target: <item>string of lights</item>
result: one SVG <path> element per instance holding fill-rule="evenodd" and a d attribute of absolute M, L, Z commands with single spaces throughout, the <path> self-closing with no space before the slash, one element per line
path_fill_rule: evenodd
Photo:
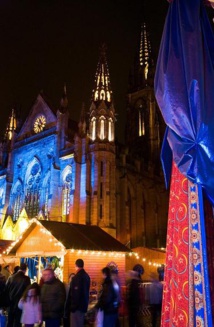
<path fill-rule="evenodd" d="M 140 262 L 142 262 L 150 266 L 157 267 L 161 267 L 163 264 L 150 259 L 137 253 L 132 251 L 127 253 L 122 252 L 108 251 L 99 251 L 83 249 L 66 249 L 64 245 L 52 235 L 51 231 L 50 231 L 43 227 L 43 226 L 37 218 L 34 218 L 30 220 L 30 221 L 25 227 L 21 235 L 6 248 L 0 255 L 0 257 L 3 255 L 9 255 L 9 254 L 13 247 L 17 245 L 22 239 L 25 232 L 33 223 L 36 223 L 40 228 L 41 233 L 42 233 L 46 236 L 46 240 L 56 247 L 59 247 L 62 254 L 63 255 L 67 253 L 67 250 L 74 254 L 79 255 L 95 256 L 96 257 L 106 256 L 110 257 L 119 258 L 125 257 L 130 258 L 132 257 Z M 54 248 L 53 251 L 54 253 Z"/>

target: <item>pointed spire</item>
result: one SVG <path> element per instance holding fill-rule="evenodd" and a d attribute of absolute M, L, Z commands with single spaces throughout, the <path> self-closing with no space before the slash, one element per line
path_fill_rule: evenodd
<path fill-rule="evenodd" d="M 78 126 L 79 128 L 79 134 L 82 135 L 86 135 L 86 116 L 85 109 L 85 105 L 83 102 L 82 106 L 80 118 Z"/>
<path fill-rule="evenodd" d="M 140 68 L 141 66 L 144 70 L 144 76 L 145 82 L 148 78 L 149 65 L 152 63 L 151 45 L 148 31 L 147 30 L 146 24 L 144 21 L 141 25 L 140 45 L 139 48 L 139 57 L 138 57 Z"/>
<path fill-rule="evenodd" d="M 66 107 L 67 109 L 68 103 L 67 94 L 67 90 L 66 83 L 64 83 L 63 94 L 60 101 L 60 107 L 62 111 L 65 111 Z"/>
<path fill-rule="evenodd" d="M 15 131 L 17 127 L 17 123 L 16 114 L 14 109 L 12 109 L 7 126 L 5 134 L 5 139 L 7 140 L 11 140 L 13 136 L 13 132 Z"/>
<path fill-rule="evenodd" d="M 95 82 L 94 89 L 92 92 L 92 100 L 96 102 L 97 101 L 103 100 L 109 103 L 112 102 L 112 92 L 110 82 L 109 71 L 106 56 L 106 49 L 107 49 L 105 44 L 102 44 L 100 48 L 100 56 L 95 76 Z"/>
<path fill-rule="evenodd" d="M 141 25 L 140 36 L 139 44 L 135 60 L 133 69 L 130 73 L 129 79 L 130 85 L 130 91 L 134 91 L 145 87 L 152 84 L 153 83 L 154 73 L 154 60 L 153 60 L 151 44 L 150 37 L 145 19 L 143 19 L 143 21 Z"/>

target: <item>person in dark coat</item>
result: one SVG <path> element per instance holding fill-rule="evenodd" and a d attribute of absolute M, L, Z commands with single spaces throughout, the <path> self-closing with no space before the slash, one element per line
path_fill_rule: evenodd
<path fill-rule="evenodd" d="M 13 275 L 18 272 L 18 271 L 20 268 L 21 267 L 17 265 L 16 267 L 15 265 L 12 275 Z"/>
<path fill-rule="evenodd" d="M 10 269 L 10 265 L 7 265 L 2 269 L 1 273 L 5 276 L 6 280 L 8 280 L 8 279 L 11 275 Z"/>
<path fill-rule="evenodd" d="M 90 278 L 89 276 L 84 269 L 84 261 L 81 259 L 77 259 L 75 263 L 76 274 L 75 275 L 72 279 L 72 281 L 70 285 L 69 297 L 68 302 L 69 300 L 70 316 L 70 325 L 73 327 L 83 327 L 84 325 L 84 318 L 85 314 L 87 311 L 89 300 Z"/>
<path fill-rule="evenodd" d="M 63 324 L 64 327 L 70 327 L 70 295 L 71 297 L 70 291 L 70 287 L 72 280 L 75 275 L 76 274 L 72 273 L 69 275 L 68 284 L 65 284 L 66 294 L 66 298 L 64 311 Z"/>
<path fill-rule="evenodd" d="M 23 294 L 25 290 L 30 284 L 30 278 L 27 276 L 25 274 L 27 270 L 27 266 L 24 262 L 20 266 L 20 268 L 17 273 L 9 277 L 6 284 L 6 288 L 5 292 L 9 302 L 8 313 L 8 318 L 7 327 L 21 327 L 21 325 L 20 321 L 22 312 L 18 307 L 18 303 Z"/>
<path fill-rule="evenodd" d="M 6 279 L 4 275 L 1 273 L 2 267 L 0 264 L 0 307 L 1 309 L 4 305 L 4 295 L 6 283 Z"/>
<path fill-rule="evenodd" d="M 41 295 L 42 315 L 45 322 L 45 327 L 60 327 L 61 319 L 63 316 L 64 306 L 66 297 L 66 293 L 64 284 L 60 280 L 55 277 L 54 272 L 52 268 L 45 268 L 42 273 L 42 278 L 43 282 L 41 288 Z"/>
<path fill-rule="evenodd" d="M 111 271 L 109 267 L 106 267 L 102 269 L 104 280 L 102 285 L 102 289 L 97 303 L 95 307 L 99 310 L 103 311 L 103 327 L 115 327 L 118 318 L 119 296 L 119 287 L 115 289 L 111 276 Z"/>
<path fill-rule="evenodd" d="M 142 303 L 140 293 L 140 288 L 139 288 L 141 281 L 138 271 L 131 270 L 133 271 L 129 271 L 129 281 L 127 287 L 127 303 L 129 315 L 129 327 L 135 327 L 139 326 L 139 321 L 138 323 L 139 317 L 139 313 L 141 306 Z"/>
<path fill-rule="evenodd" d="M 161 277 L 159 274 L 159 279 L 158 279 L 156 274 L 155 273 L 151 273 L 150 276 L 151 280 L 150 291 L 150 301 L 152 320 L 152 327 L 156 327 L 158 320 L 160 320 L 162 304 L 163 287 L 163 283 L 160 281 Z"/>

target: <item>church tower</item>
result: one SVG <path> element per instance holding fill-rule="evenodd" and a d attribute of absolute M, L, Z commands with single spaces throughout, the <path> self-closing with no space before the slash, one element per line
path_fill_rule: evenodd
<path fill-rule="evenodd" d="M 9 117 L 7 126 L 3 138 L 0 143 L 0 166 L 2 171 L 5 173 L 1 175 L 0 180 L 0 206 L 2 213 L 3 219 L 6 215 L 6 208 L 5 204 L 8 205 L 10 197 L 11 187 L 12 187 L 13 173 L 13 166 L 14 164 L 13 159 L 13 155 L 12 150 L 14 143 L 16 135 L 18 122 L 17 117 L 16 110 L 12 109 Z M 20 196 L 18 200 L 19 202 L 20 200 Z"/>
<path fill-rule="evenodd" d="M 114 236 L 116 236 L 116 210 L 115 187 L 115 171 L 116 167 L 115 156 L 115 111 L 114 107 L 108 67 L 106 56 L 106 48 L 103 44 L 100 49 L 100 56 L 95 76 L 94 88 L 92 92 L 92 100 L 89 113 L 89 145 L 90 169 L 91 183 L 90 187 L 91 191 L 91 202 L 90 206 L 91 214 L 91 223 L 99 226 Z"/>
<path fill-rule="evenodd" d="M 119 153 L 118 159 L 120 163 L 118 167 L 116 190 L 117 198 L 120 214 L 120 218 L 117 223 L 117 235 L 119 240 L 123 243 L 133 248 L 141 246 L 159 248 L 165 244 L 166 227 L 168 204 L 168 198 L 161 172 L 160 153 L 161 140 L 165 129 L 161 115 L 155 99 L 153 83 L 155 69 L 149 33 L 147 27 L 146 20 L 141 25 L 140 34 L 136 56 L 129 78 L 129 84 L 127 98 L 127 117 L 125 135 L 125 146 Z"/>
<path fill-rule="evenodd" d="M 143 162 L 144 170 L 156 166 L 160 150 L 160 135 L 164 131 L 162 118 L 155 99 L 153 84 L 155 68 L 151 45 L 150 38 L 145 20 L 141 25 L 141 27 L 139 43 L 135 59 L 129 78 L 129 86 L 127 98 L 127 118 L 125 140 L 131 152 L 131 157 L 136 156 Z"/>

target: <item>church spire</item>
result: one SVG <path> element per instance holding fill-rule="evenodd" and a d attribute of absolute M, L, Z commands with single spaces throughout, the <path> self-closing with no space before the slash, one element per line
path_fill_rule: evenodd
<path fill-rule="evenodd" d="M 132 71 L 129 78 L 130 84 L 130 91 L 138 90 L 143 88 L 147 86 L 148 85 L 153 84 L 153 80 L 154 76 L 154 63 L 152 52 L 150 36 L 149 33 L 145 19 L 144 18 L 142 24 L 141 22 L 140 36 L 138 48 L 136 55 L 135 60 Z"/>
<path fill-rule="evenodd" d="M 148 30 L 147 32 L 146 22 L 143 22 L 141 25 L 140 44 L 139 48 L 138 61 L 139 66 L 143 68 L 143 72 L 145 81 L 149 78 L 148 77 L 149 66 L 152 62 L 151 45 Z"/>
<path fill-rule="evenodd" d="M 5 139 L 7 140 L 11 140 L 13 136 L 13 134 L 17 127 L 17 123 L 16 114 L 14 109 L 12 109 L 11 114 L 9 118 L 8 125 L 7 123 L 7 128 L 5 134 Z"/>
<path fill-rule="evenodd" d="M 97 141 L 101 141 L 114 142 L 115 135 L 114 134 L 115 115 L 115 111 L 112 99 L 112 91 L 110 83 L 109 72 L 106 56 L 106 46 L 103 44 L 100 49 L 100 55 L 95 76 L 95 83 L 94 88 L 92 92 L 92 102 L 89 113 L 89 130 L 90 140 L 93 142 Z"/>
<path fill-rule="evenodd" d="M 86 135 L 86 118 L 85 109 L 85 105 L 83 102 L 80 116 L 79 125 L 78 123 L 79 130 L 79 134 L 82 136 Z"/>
<path fill-rule="evenodd" d="M 95 101 L 103 100 L 109 103 L 112 102 L 112 92 L 110 82 L 108 65 L 107 64 L 106 53 L 106 49 L 107 49 L 105 44 L 102 44 L 100 48 L 100 56 L 95 76 L 95 83 L 94 88 L 92 92 L 92 101 L 97 102 Z"/>

